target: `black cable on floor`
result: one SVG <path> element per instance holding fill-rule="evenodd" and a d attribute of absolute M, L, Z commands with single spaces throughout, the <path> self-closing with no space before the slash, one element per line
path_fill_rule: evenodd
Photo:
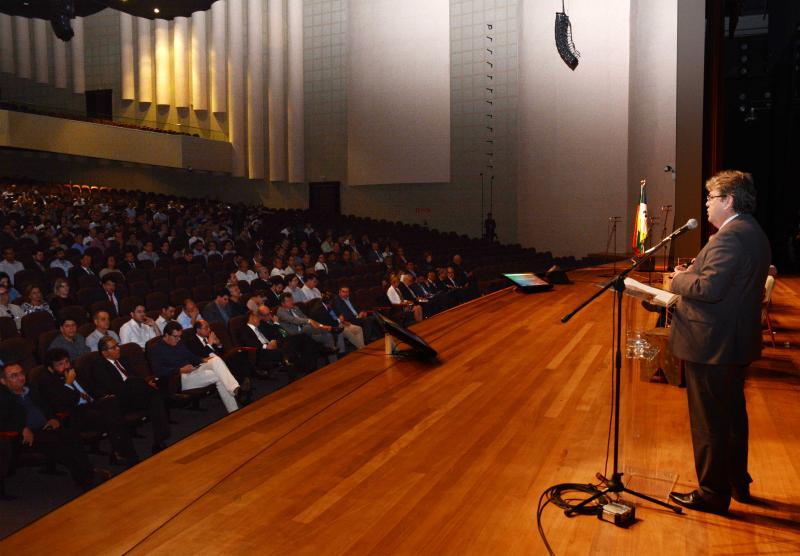
<path fill-rule="evenodd" d="M 541 494 L 537 507 L 536 519 L 538 532 L 550 556 L 555 554 L 547 540 L 541 521 L 541 516 L 546 506 L 551 503 L 565 511 L 574 509 L 585 499 L 597 494 L 599 490 L 598 485 L 574 483 L 563 483 L 549 487 Z M 601 496 L 592 504 L 583 507 L 568 516 L 579 515 L 599 515 L 603 506 L 611 501 L 605 496 Z M 566 497 L 569 492 L 587 494 L 585 498 Z"/>

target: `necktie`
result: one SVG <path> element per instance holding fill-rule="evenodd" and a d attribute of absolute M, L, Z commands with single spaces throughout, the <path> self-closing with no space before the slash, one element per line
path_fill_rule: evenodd
<path fill-rule="evenodd" d="M 119 362 L 119 361 L 115 360 L 113 363 L 116 368 L 120 374 L 124 382 L 125 381 L 126 381 L 128 377 L 127 374 L 124 369 Z"/>

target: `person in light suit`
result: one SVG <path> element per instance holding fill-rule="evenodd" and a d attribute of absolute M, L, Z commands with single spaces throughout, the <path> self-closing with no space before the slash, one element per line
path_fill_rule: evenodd
<path fill-rule="evenodd" d="M 694 456 L 699 488 L 689 493 L 671 492 L 670 499 L 686 508 L 715 513 L 726 513 L 731 497 L 741 502 L 750 502 L 750 478 L 747 468 L 748 444 L 748 422 L 744 393 L 744 373 L 747 366 L 761 355 L 760 303 L 770 262 L 770 246 L 766 236 L 752 214 L 756 203 L 756 191 L 750 175 L 736 171 L 726 171 L 713 176 L 706 184 L 708 221 L 718 229 L 688 267 L 677 266 L 670 289 L 681 296 L 672 319 L 669 346 L 675 356 L 685 361 L 687 390 Z"/>

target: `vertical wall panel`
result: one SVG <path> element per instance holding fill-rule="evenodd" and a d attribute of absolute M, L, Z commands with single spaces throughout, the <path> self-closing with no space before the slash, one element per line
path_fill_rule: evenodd
<path fill-rule="evenodd" d="M 139 80 L 138 101 L 142 103 L 151 103 L 153 100 L 153 71 L 152 46 L 150 28 L 150 20 L 143 18 L 137 18 L 138 52 Z"/>
<path fill-rule="evenodd" d="M 212 6 L 211 10 L 212 24 L 212 33 L 211 48 L 209 52 L 211 91 L 211 108 L 213 112 L 225 112 L 227 108 L 226 87 L 226 44 L 227 40 L 226 19 L 227 6 L 225 0 L 217 0 Z"/>
<path fill-rule="evenodd" d="M 130 14 L 119 12 L 120 21 L 121 69 L 121 98 L 124 100 L 135 100 L 134 59 L 133 18 Z"/>
<path fill-rule="evenodd" d="M 189 26 L 189 20 L 185 17 L 176 17 L 174 20 L 173 56 L 174 66 L 174 84 L 175 106 L 184 108 L 189 106 L 190 102 L 189 97 L 189 81 L 188 72 L 189 68 L 188 59 L 190 51 Z"/>
<path fill-rule="evenodd" d="M 54 36 L 53 41 L 53 55 L 54 83 L 55 87 L 65 89 L 68 81 L 66 45 L 66 43 Z"/>
<path fill-rule="evenodd" d="M 29 18 L 18 16 L 14 16 L 15 26 L 15 43 L 17 58 L 17 76 L 21 78 L 31 78 L 32 71 L 31 64 L 31 46 L 30 41 Z"/>
<path fill-rule="evenodd" d="M 271 181 L 286 181 L 286 106 L 285 83 L 285 50 L 284 9 L 283 0 L 268 0 L 268 19 L 269 71 L 268 94 L 269 126 L 269 173 Z"/>
<path fill-rule="evenodd" d="M 449 2 L 424 0 L 348 0 L 347 56 L 347 123 L 348 185 L 450 182 L 451 165 L 450 116 L 450 29 Z"/>
<path fill-rule="evenodd" d="M 227 56 L 227 66 L 229 91 L 228 96 L 229 107 L 228 112 L 229 138 L 232 145 L 232 176 L 241 177 L 245 175 L 246 165 L 246 141 L 245 106 L 247 102 L 244 93 L 244 25 L 243 0 L 227 0 L 228 6 L 228 30 L 229 42 Z"/>
<path fill-rule="evenodd" d="M 192 14 L 192 22 L 191 43 L 192 103 L 194 110 L 208 110 L 208 77 L 206 27 L 206 12 L 196 12 Z"/>
<path fill-rule="evenodd" d="M 247 93 L 247 132 L 248 154 L 248 178 L 253 179 L 264 179 L 265 173 L 264 132 L 265 128 L 263 62 L 263 12 L 264 0 L 248 0 L 248 8 L 247 17 L 248 25 L 247 34 L 248 38 Z"/>
<path fill-rule="evenodd" d="M 35 74 L 37 83 L 49 84 L 48 42 L 47 44 L 48 34 L 48 22 L 42 19 L 36 18 L 32 20 L 33 25 L 34 39 Z"/>
<path fill-rule="evenodd" d="M 79 94 L 83 94 L 86 88 L 85 81 L 84 37 L 84 21 L 82 17 L 77 17 L 72 20 L 72 26 L 74 35 L 70 42 L 73 80 L 73 92 Z"/>
<path fill-rule="evenodd" d="M 156 69 L 156 103 L 163 106 L 171 104 L 171 77 L 170 58 L 169 21 L 162 19 L 155 19 L 154 23 L 155 27 L 155 47 Z"/>
<path fill-rule="evenodd" d="M 14 73 L 15 69 L 14 56 L 13 30 L 12 17 L 9 15 L 0 13 L 0 71 L 7 73 Z"/>
<path fill-rule="evenodd" d="M 303 1 L 289 0 L 287 5 L 288 53 L 288 100 L 287 104 L 288 122 L 287 130 L 288 142 L 288 181 L 292 183 L 300 183 L 305 181 L 304 136 L 304 91 L 303 82 L 304 78 L 303 63 Z"/>

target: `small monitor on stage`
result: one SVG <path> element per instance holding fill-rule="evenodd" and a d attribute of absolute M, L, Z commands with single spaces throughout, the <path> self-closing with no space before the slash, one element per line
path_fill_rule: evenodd
<path fill-rule="evenodd" d="M 437 353 L 427 342 L 398 323 L 377 312 L 375 313 L 383 326 L 385 333 L 400 342 L 410 346 L 411 349 L 405 350 L 393 350 L 392 355 L 402 356 L 421 359 L 432 359 L 436 357 Z"/>
<path fill-rule="evenodd" d="M 518 286 L 520 290 L 527 293 L 531 293 L 549 290 L 553 288 L 552 284 L 532 273 L 515 273 L 502 275 Z"/>

